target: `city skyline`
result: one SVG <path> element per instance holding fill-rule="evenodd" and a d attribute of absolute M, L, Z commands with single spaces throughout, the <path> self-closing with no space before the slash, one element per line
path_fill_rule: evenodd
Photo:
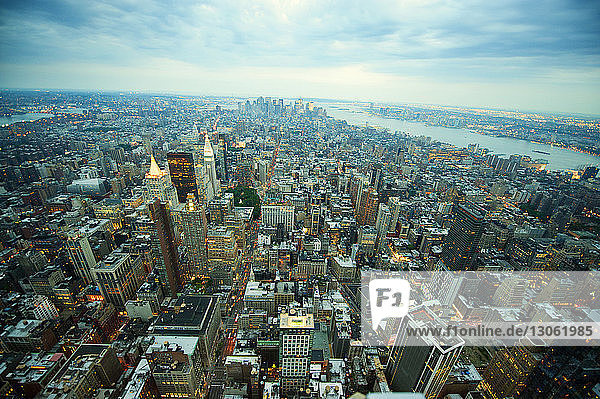
<path fill-rule="evenodd" d="M 540 5 L 512 2 L 491 5 L 483 3 L 411 2 L 348 6 L 342 3 L 209 3 L 187 2 L 164 6 L 153 2 L 127 3 L 96 2 L 83 5 L 58 1 L 50 5 L 6 3 L 1 6 L 2 57 L 0 86 L 12 88 L 162 92 L 189 94 L 251 96 L 261 92 L 284 97 L 312 97 L 396 103 L 423 103 L 570 113 L 597 114 L 600 97 L 600 64 L 598 54 L 598 4 L 559 1 Z"/>

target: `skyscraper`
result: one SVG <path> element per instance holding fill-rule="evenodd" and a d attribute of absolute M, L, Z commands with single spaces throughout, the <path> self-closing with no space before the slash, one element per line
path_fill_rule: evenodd
<path fill-rule="evenodd" d="M 87 285 L 93 282 L 91 270 L 98 262 L 114 248 L 114 244 L 112 236 L 113 225 L 108 219 L 86 220 L 79 225 L 72 228 L 67 233 L 67 248 L 75 273 L 83 279 Z"/>
<path fill-rule="evenodd" d="M 204 154 L 204 168 L 206 172 L 207 179 L 206 184 L 207 184 L 206 193 L 206 200 L 207 202 L 211 200 L 220 193 L 220 183 L 217 177 L 216 171 L 214 151 L 213 150 L 208 134 L 205 135 Z"/>
<path fill-rule="evenodd" d="M 473 269 L 476 261 L 479 242 L 484 229 L 484 225 L 485 211 L 471 203 L 469 202 L 463 204 L 455 205 L 453 212 L 454 214 L 454 220 L 442 248 L 442 253 L 441 258 L 445 266 L 450 270 L 469 270 Z"/>
<path fill-rule="evenodd" d="M 280 334 L 279 357 L 281 369 L 281 387 L 285 397 L 292 396 L 291 394 L 307 388 L 312 350 L 312 345 L 314 330 L 314 319 L 313 314 L 307 313 L 306 309 L 290 309 L 289 311 L 285 311 L 280 314 Z"/>
<path fill-rule="evenodd" d="M 205 207 L 197 202 L 191 193 L 190 193 L 185 204 L 181 204 L 174 208 L 172 212 L 175 221 L 179 227 L 182 237 L 182 242 L 186 249 L 185 267 L 183 273 L 185 280 L 190 281 L 206 273 L 207 262 L 206 235 L 207 224 Z"/>
<path fill-rule="evenodd" d="M 149 172 L 145 176 L 146 197 L 146 201 L 152 202 L 156 199 L 168 203 L 170 207 L 178 203 L 176 190 L 173 186 L 169 173 L 160 169 L 153 155 L 151 155 L 151 163 Z"/>
<path fill-rule="evenodd" d="M 228 152 L 229 143 L 225 134 L 219 134 L 218 139 L 217 164 L 217 176 L 221 181 L 228 182 L 229 178 Z"/>
<path fill-rule="evenodd" d="M 194 164 L 194 156 L 192 152 L 169 152 L 167 156 L 171 180 L 177 192 L 178 199 L 181 204 L 186 203 L 188 194 L 193 194 L 197 200 L 199 200 L 199 196 L 196 176 Z"/>
<path fill-rule="evenodd" d="M 157 273 L 167 295 L 173 296 L 180 291 L 182 284 L 176 241 L 175 233 L 172 225 L 170 212 L 164 203 L 157 199 L 149 205 L 149 207 L 154 224 L 154 228 L 151 232 L 152 244 L 152 252 L 153 266 Z"/>
<path fill-rule="evenodd" d="M 93 268 L 92 272 L 94 279 L 100 290 L 105 300 L 120 309 L 123 309 L 127 301 L 136 297 L 136 291 L 144 281 L 145 276 L 145 272 L 140 255 L 126 253 L 116 250 L 106 257 Z"/>
<path fill-rule="evenodd" d="M 363 190 L 356 208 L 356 217 L 358 225 L 370 225 L 374 226 L 376 222 L 377 212 L 378 214 L 379 197 L 377 191 L 371 187 L 366 188 L 368 189 Z"/>
<path fill-rule="evenodd" d="M 209 273 L 215 284 L 231 285 L 233 281 L 233 275 L 237 267 L 239 262 L 237 242 L 235 237 L 234 230 L 225 226 L 216 226 L 208 229 L 206 238 Z"/>
<path fill-rule="evenodd" d="M 413 328 L 428 328 L 425 326 L 439 327 L 443 324 L 440 319 L 425 306 L 421 305 L 410 312 L 408 316 L 404 317 L 401 323 L 395 345 L 392 349 L 386 370 L 389 386 L 392 391 L 423 393 L 426 399 L 433 399 L 437 398 L 447 379 L 450 372 L 456 363 L 464 345 L 464 340 L 457 337 L 445 337 L 443 341 L 434 336 L 411 337 L 407 332 L 407 326 Z M 411 345 L 406 345 L 409 341 Z"/>

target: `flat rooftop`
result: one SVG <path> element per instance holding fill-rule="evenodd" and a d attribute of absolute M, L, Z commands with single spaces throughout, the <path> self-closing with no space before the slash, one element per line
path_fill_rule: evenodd
<path fill-rule="evenodd" d="M 193 335 L 201 335 L 206 334 L 212 318 L 215 312 L 218 302 L 217 296 L 203 295 L 187 295 L 178 298 L 173 305 L 160 316 L 154 327 L 154 334 L 170 334 L 186 336 Z"/>

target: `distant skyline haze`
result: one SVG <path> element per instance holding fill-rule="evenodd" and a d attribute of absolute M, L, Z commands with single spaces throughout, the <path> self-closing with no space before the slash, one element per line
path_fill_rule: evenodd
<path fill-rule="evenodd" d="M 446 1 L 424 0 L 386 1 L 150 1 L 95 1 L 51 0 L 47 1 L 2 1 L 0 7 L 0 86 L 7 88 L 28 88 L 143 91 L 211 95 L 311 97 L 398 103 L 425 103 L 600 115 L 600 1 Z"/>

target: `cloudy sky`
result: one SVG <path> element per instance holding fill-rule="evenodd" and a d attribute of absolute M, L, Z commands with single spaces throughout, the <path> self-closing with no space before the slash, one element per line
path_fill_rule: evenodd
<path fill-rule="evenodd" d="M 254 0 L 178 1 L 126 0 L 104 1 L 82 0 L 0 0 L 0 87 L 123 90 L 220 95 L 311 97 L 496 107 L 500 108 L 600 114 L 600 1 L 527 0 L 456 0 L 334 1 L 322 0 L 268 1 Z"/>

